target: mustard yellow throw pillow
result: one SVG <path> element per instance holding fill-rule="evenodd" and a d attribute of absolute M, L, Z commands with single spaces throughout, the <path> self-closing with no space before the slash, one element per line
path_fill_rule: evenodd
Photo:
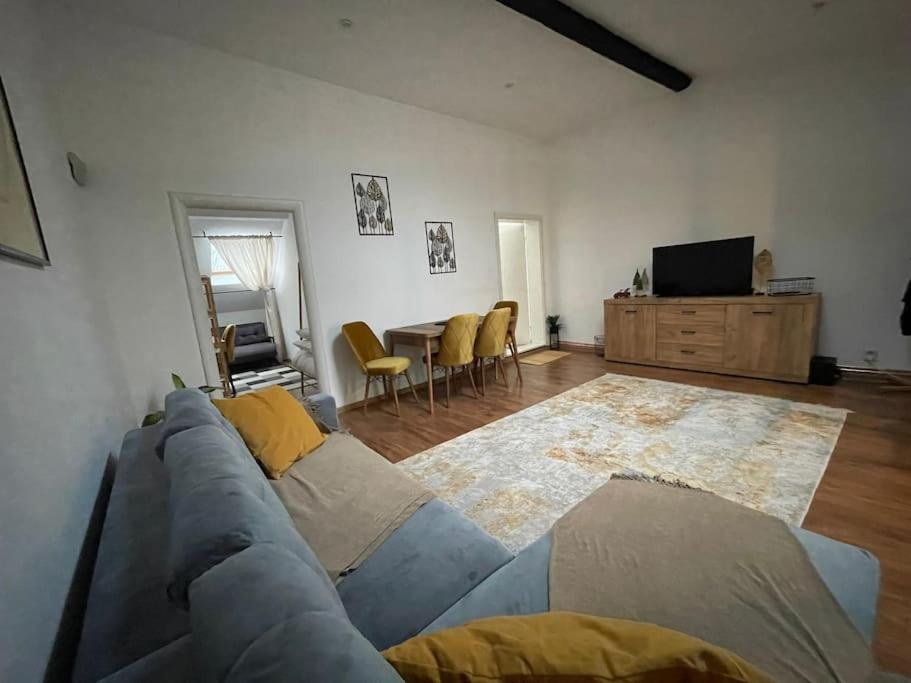
<path fill-rule="evenodd" d="M 498 617 L 480 620 L 425 636 L 418 636 L 385 651 L 383 655 L 407 683 L 470 683 L 556 681 L 580 683 L 589 682 L 622 681 L 626 683 L 773 683 L 773 679 L 731 652 L 682 633 L 651 624 L 564 612 L 552 612 L 538 615 Z"/>
<path fill-rule="evenodd" d="M 276 386 L 253 392 L 231 399 L 214 399 L 214 403 L 223 416 L 238 430 L 254 457 L 261 463 L 269 477 L 277 480 L 298 460 L 313 451 L 325 441 L 325 437 L 301 404 L 283 388 Z"/>

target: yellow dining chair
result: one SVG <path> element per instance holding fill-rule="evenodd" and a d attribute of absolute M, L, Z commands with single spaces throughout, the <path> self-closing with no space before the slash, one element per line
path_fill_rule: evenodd
<path fill-rule="evenodd" d="M 505 350 L 510 319 L 510 310 L 506 308 L 496 308 L 486 314 L 478 332 L 474 347 L 474 355 L 480 366 L 481 378 L 481 394 L 486 396 L 486 383 L 485 360 L 492 359 L 496 370 L 502 373 L 504 384 L 509 387 L 502 361 L 502 356 Z"/>
<path fill-rule="evenodd" d="M 369 392 L 372 381 L 382 378 L 384 392 L 387 396 L 391 388 L 397 416 L 400 416 L 399 402 L 394 379 L 401 374 L 405 376 L 416 402 L 420 403 L 408 371 L 411 361 L 408 357 L 389 356 L 381 343 L 367 324 L 361 321 L 343 324 L 342 332 L 354 354 L 366 379 L 363 408 L 366 415 Z"/>
<path fill-rule="evenodd" d="M 478 328 L 479 315 L 473 313 L 454 316 L 447 321 L 440 339 L 438 352 L 432 356 L 433 366 L 441 366 L 444 371 L 446 382 L 446 408 L 450 406 L 450 380 L 456 367 L 461 367 L 463 376 L 467 372 L 470 379 L 475 398 L 479 397 L 470 366 L 474 360 L 473 351 Z"/>
<path fill-rule="evenodd" d="M 516 369 L 519 383 L 523 385 L 523 380 L 518 355 L 517 344 L 515 334 L 516 322 L 519 312 L 519 306 L 517 301 L 502 300 L 493 305 L 494 310 L 505 308 L 510 310 L 510 321 L 507 336 L 507 340 Z"/>

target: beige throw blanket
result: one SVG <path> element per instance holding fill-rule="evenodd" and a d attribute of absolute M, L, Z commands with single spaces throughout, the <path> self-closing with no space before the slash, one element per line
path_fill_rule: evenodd
<path fill-rule="evenodd" d="M 872 656 L 860 633 L 855 629 L 811 565 L 807 555 L 782 521 L 707 493 L 635 481 L 613 480 L 593 493 L 554 525 L 550 568 L 550 608 L 653 623 L 683 632 L 734 651 L 778 680 L 820 683 L 828 681 L 866 681 L 873 673 Z"/>
<path fill-rule="evenodd" d="M 371 554 L 403 523 L 421 506 L 434 496 L 429 490 L 352 436 L 334 432 L 316 451 L 299 461 L 281 479 L 270 482 L 298 528 L 333 580 L 356 567 Z"/>

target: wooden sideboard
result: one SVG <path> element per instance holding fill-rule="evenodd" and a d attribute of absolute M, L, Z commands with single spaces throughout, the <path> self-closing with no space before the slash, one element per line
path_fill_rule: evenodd
<path fill-rule="evenodd" d="M 763 296 L 666 298 L 642 297 L 604 300 L 605 354 L 607 360 L 804 383 L 808 381 L 810 361 L 816 351 L 817 335 L 821 298 L 819 294 L 775 297 Z"/>

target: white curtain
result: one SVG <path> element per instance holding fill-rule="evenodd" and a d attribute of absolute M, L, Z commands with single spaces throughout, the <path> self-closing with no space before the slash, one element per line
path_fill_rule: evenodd
<path fill-rule="evenodd" d="M 279 360 L 285 360 L 287 356 L 281 322 L 274 289 L 277 252 L 274 238 L 270 236 L 209 236 L 209 240 L 218 253 L 237 276 L 241 283 L 248 289 L 263 292 L 268 332 L 274 339 Z"/>

